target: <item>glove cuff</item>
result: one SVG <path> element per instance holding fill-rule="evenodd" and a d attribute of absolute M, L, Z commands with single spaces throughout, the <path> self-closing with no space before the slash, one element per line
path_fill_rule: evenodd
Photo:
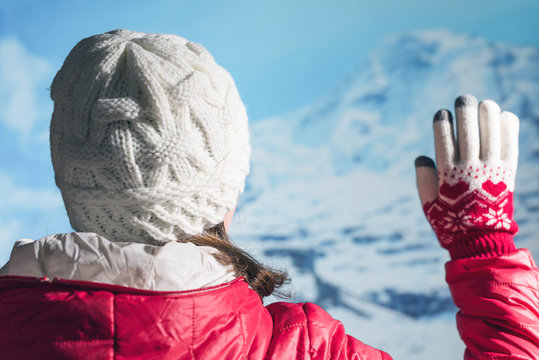
<path fill-rule="evenodd" d="M 476 235 L 454 241 L 448 249 L 451 259 L 470 258 L 482 258 L 499 256 L 511 253 L 517 250 L 513 240 L 513 234 L 505 232 L 491 232 L 487 233 L 477 234 Z"/>

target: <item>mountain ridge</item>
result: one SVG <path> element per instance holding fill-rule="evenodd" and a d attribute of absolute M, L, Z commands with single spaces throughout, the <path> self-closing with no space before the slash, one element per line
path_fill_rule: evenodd
<path fill-rule="evenodd" d="M 366 342 L 403 358 L 455 358 L 462 355 L 463 347 L 458 338 L 453 317 L 455 309 L 444 281 L 443 264 L 449 257 L 439 246 L 421 211 L 415 188 L 413 161 L 416 156 L 426 154 L 433 157 L 432 116 L 437 109 L 449 107 L 456 96 L 463 93 L 473 93 L 480 99 L 491 98 L 521 117 L 521 157 L 515 197 L 516 218 L 521 227 L 516 245 L 530 248 L 535 257 L 539 256 L 539 249 L 535 237 L 539 225 L 538 147 L 539 104 L 532 102 L 539 94 L 539 48 L 493 43 L 478 37 L 441 31 L 426 31 L 392 37 L 376 48 L 357 70 L 315 103 L 291 114 L 255 122 L 251 125 L 253 150 L 252 171 L 239 206 L 239 217 L 232 228 L 232 238 L 254 253 L 289 269 L 296 293 L 295 300 L 317 302 L 343 321 L 349 332 Z M 440 347 L 446 349 L 440 357 Z"/>

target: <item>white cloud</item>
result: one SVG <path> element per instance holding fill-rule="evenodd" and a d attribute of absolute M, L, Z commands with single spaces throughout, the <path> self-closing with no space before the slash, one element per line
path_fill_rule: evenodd
<path fill-rule="evenodd" d="M 36 239 L 48 234 L 58 232 L 71 231 L 69 225 L 65 212 L 61 196 L 59 191 L 53 188 L 33 188 L 23 185 L 17 184 L 15 180 L 6 174 L 0 172 L 0 186 L 2 198 L 0 202 L 0 227 L 2 230 L 0 234 L 0 268 L 6 260 L 7 261 L 14 241 L 23 237 Z"/>
<path fill-rule="evenodd" d="M 36 189 L 23 186 L 17 184 L 9 177 L 4 174 L 0 173 L 0 189 L 2 189 L 2 200 L 0 203 L 0 213 L 9 210 L 40 211 L 48 212 L 64 205 L 63 204 L 59 191 L 50 188 L 40 189 Z"/>
<path fill-rule="evenodd" d="M 13 219 L 6 221 L 0 221 L 0 227 L 3 229 L 0 233 L 0 267 L 2 267 L 9 258 L 13 244 L 18 239 L 22 229 L 24 228 L 24 224 L 17 219 Z"/>
<path fill-rule="evenodd" d="M 43 58 L 30 53 L 20 41 L 14 38 L 2 38 L 0 42 L 0 122 L 19 132 L 23 138 L 31 133 L 40 118 L 49 117 L 51 110 L 51 105 L 47 89 L 50 85 L 51 73 L 51 67 L 48 61 Z"/>
<path fill-rule="evenodd" d="M 16 38 L 0 38 L 0 131 L 4 134 L 3 141 L 9 142 L 3 146 L 15 155 L 21 152 L 28 152 L 27 156 L 47 151 L 48 138 L 47 133 L 52 104 L 49 98 L 48 88 L 53 74 L 49 62 L 45 59 L 32 53 Z M 4 154 L 5 158 L 0 164 L 0 226 L 2 230 L 0 237 L 0 266 L 8 257 L 14 240 L 23 237 L 40 237 L 50 226 L 54 231 L 64 223 L 64 213 L 56 211 L 63 208 L 62 200 L 59 192 L 53 187 L 31 187 L 18 183 L 13 173 L 14 169 L 8 166 L 9 170 L 4 167 L 12 161 L 9 154 Z M 19 169 L 28 173 L 27 178 L 32 174 L 26 163 L 19 163 Z"/>

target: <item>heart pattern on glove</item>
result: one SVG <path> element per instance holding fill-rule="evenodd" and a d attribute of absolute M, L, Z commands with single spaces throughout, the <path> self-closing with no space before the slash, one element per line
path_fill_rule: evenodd
<path fill-rule="evenodd" d="M 503 182 L 499 182 L 495 184 L 490 180 L 486 180 L 482 185 L 483 190 L 484 190 L 492 196 L 494 197 L 498 197 L 501 193 L 507 189 L 507 185 Z"/>
<path fill-rule="evenodd" d="M 507 189 L 507 185 L 503 182 L 494 183 L 490 180 L 486 180 L 481 186 L 472 188 L 464 180 L 452 185 L 445 183 L 440 187 L 439 197 L 435 200 L 424 204 L 423 209 L 431 225 L 443 247 L 449 248 L 453 242 L 460 240 L 478 232 L 499 231 L 504 231 L 515 234 L 518 228 L 516 223 L 513 219 L 513 193 Z"/>

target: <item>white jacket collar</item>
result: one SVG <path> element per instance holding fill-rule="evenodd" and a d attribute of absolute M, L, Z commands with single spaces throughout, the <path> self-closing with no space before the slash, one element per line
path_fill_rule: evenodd
<path fill-rule="evenodd" d="M 191 243 L 168 242 L 161 245 L 152 245 L 130 242 L 112 242 L 101 236 L 94 233 L 68 233 L 51 235 L 37 240 L 21 239 L 15 243 L 9 261 L 0 271 L 0 275 L 12 275 L 71 279 L 104 283 L 149 290 L 168 291 L 190 290 L 225 283 L 236 278 L 231 266 L 223 266 L 211 255 L 218 251 L 211 247 L 197 246 Z"/>

